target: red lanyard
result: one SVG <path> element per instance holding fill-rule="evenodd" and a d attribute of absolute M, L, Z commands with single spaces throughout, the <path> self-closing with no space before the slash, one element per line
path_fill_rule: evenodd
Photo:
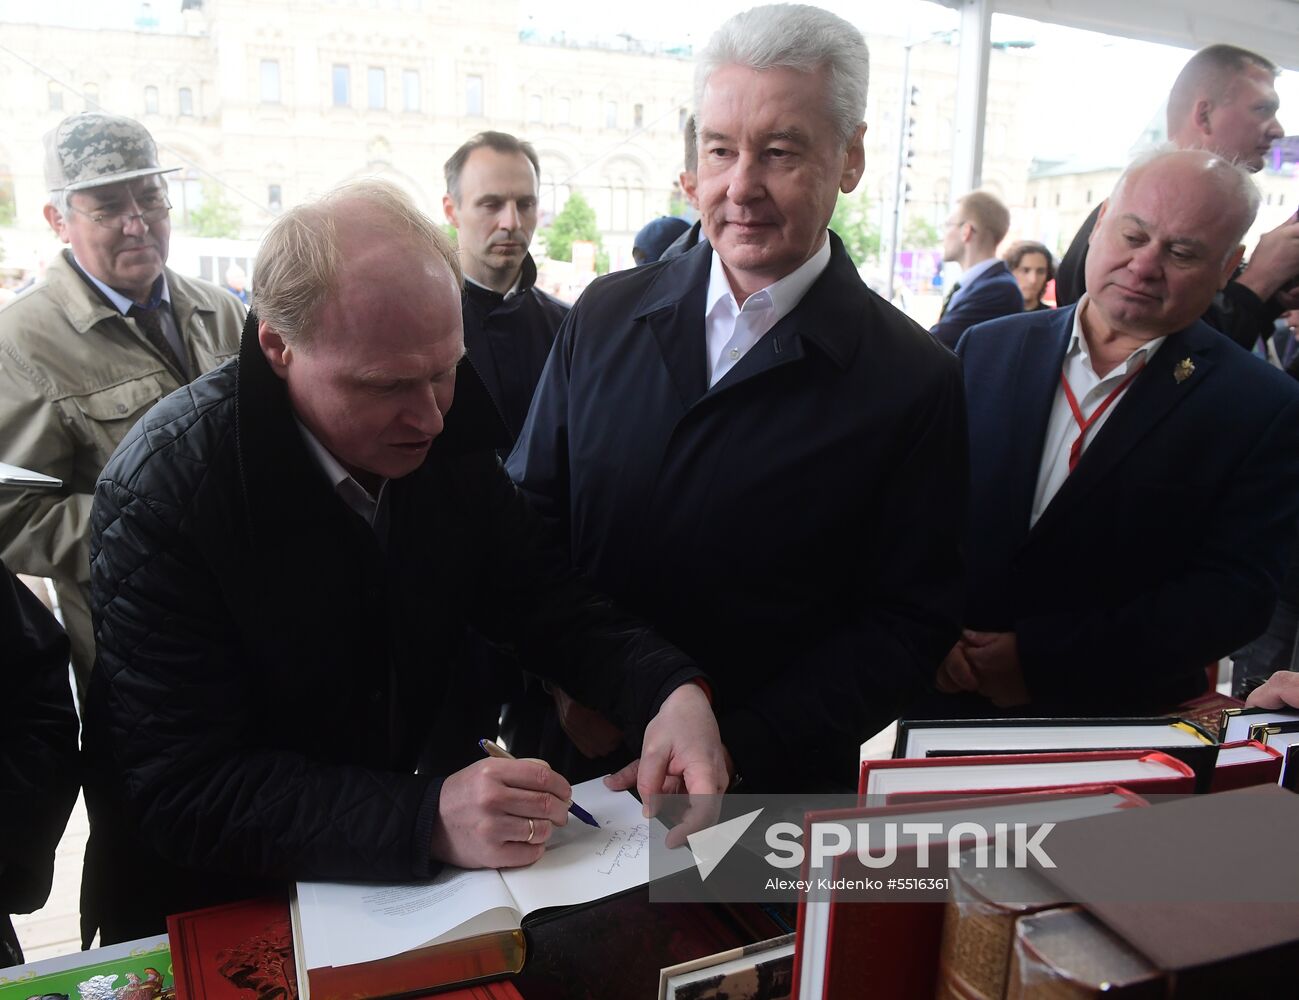
<path fill-rule="evenodd" d="M 1128 374 L 1103 400 L 1090 417 L 1084 419 L 1079 405 L 1071 387 L 1062 370 L 1060 378 L 1066 398 L 1079 429 L 1079 434 L 1070 448 L 1068 468 L 1071 474 L 1079 460 L 1088 430 L 1096 423 L 1142 369 L 1142 366 Z"/>

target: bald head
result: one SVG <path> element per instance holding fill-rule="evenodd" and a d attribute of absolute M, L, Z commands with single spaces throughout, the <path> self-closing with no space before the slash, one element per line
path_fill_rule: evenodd
<path fill-rule="evenodd" d="M 1253 171 L 1261 170 L 1272 142 L 1285 133 L 1277 119 L 1280 103 L 1273 84 L 1279 69 L 1270 60 L 1249 51 L 1228 45 L 1212 45 L 1196 53 L 1183 68 L 1169 94 L 1167 112 L 1169 140 L 1179 147 L 1208 149 Z"/>
<path fill-rule="evenodd" d="M 462 280 L 458 256 L 445 235 L 399 188 L 381 181 L 363 181 L 339 187 L 316 202 L 300 205 L 280 216 L 268 231 L 259 250 L 254 276 L 254 305 L 259 318 L 290 342 L 307 338 L 325 302 L 337 292 L 345 271 L 352 272 L 384 249 L 395 248 L 416 258 L 422 255 L 449 270 L 457 287 Z"/>
<path fill-rule="evenodd" d="M 1107 325 L 1145 339 L 1167 335 L 1188 326 L 1207 309 L 1215 294 L 1231 277 L 1244 252 L 1240 241 L 1255 218 L 1259 201 L 1258 191 L 1244 170 L 1204 150 L 1162 150 L 1138 159 L 1125 171 L 1103 208 L 1092 234 L 1086 264 L 1086 293 Z"/>

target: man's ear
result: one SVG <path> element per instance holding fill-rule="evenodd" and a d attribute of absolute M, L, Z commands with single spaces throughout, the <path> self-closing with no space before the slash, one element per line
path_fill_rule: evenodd
<path fill-rule="evenodd" d="M 456 214 L 456 209 L 454 201 L 449 193 L 445 193 L 442 200 L 445 217 L 450 224 L 458 230 L 460 228 Z"/>
<path fill-rule="evenodd" d="M 281 334 L 274 330 L 265 320 L 260 320 L 258 327 L 258 340 L 261 351 L 275 374 L 282 379 L 287 379 L 288 370 L 293 358 L 293 349 L 284 339 Z"/>
<path fill-rule="evenodd" d="M 1206 136 L 1211 135 L 1211 113 L 1214 106 L 1212 101 L 1206 98 L 1200 98 L 1193 107 L 1193 122 L 1197 131 Z"/>
<path fill-rule="evenodd" d="M 698 210 L 697 193 L 697 173 L 693 171 L 684 170 L 680 172 L 678 179 L 682 192 L 691 206 Z"/>
<path fill-rule="evenodd" d="M 1107 212 L 1109 203 L 1108 197 L 1102 202 L 1094 225 L 1088 236 L 1087 242 L 1089 247 L 1095 239 L 1095 235 L 1101 224 Z"/>
<path fill-rule="evenodd" d="M 850 193 L 856 188 L 864 173 L 864 135 L 867 128 L 867 124 L 863 122 L 858 124 L 849 141 L 845 153 L 844 168 L 841 176 L 839 188 L 842 193 Z"/>
<path fill-rule="evenodd" d="M 1221 291 L 1235 274 L 1236 270 L 1243 258 L 1246 249 L 1243 244 L 1237 247 L 1229 256 L 1224 264 L 1224 268 L 1221 274 L 1217 290 Z"/>
<path fill-rule="evenodd" d="M 51 204 L 47 203 L 44 207 L 43 212 L 44 218 L 55 233 L 65 243 L 70 242 L 66 231 L 66 223 L 61 213 Z"/>

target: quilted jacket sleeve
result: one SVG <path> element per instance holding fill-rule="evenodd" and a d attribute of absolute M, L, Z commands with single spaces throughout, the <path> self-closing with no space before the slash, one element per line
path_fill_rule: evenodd
<path fill-rule="evenodd" d="M 146 843 L 168 860 L 187 867 L 281 878 L 408 879 L 428 872 L 428 846 L 440 785 L 428 777 L 325 763 L 277 743 L 279 736 L 259 707 L 260 681 L 240 646 L 239 632 L 217 582 L 187 535 L 185 511 L 159 495 L 143 495 L 110 477 L 112 466 L 97 488 L 92 524 L 92 578 L 99 652 L 90 698 L 87 745 L 108 758 L 96 764 L 113 776 L 111 791 L 131 813 Z"/>
<path fill-rule="evenodd" d="M 68 679 L 68 640 L 52 616 L 17 579 L 0 564 L 0 704 L 4 704 L 6 719 L 0 731 L 0 914 L 32 911 L 44 904 L 51 886 L 54 852 L 76 798 L 79 782 L 77 741 L 78 727 Z"/>

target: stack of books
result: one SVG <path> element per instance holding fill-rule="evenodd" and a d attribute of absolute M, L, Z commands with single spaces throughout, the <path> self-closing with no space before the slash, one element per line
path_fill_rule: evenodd
<path fill-rule="evenodd" d="M 946 858 L 920 869 L 904 853 L 886 872 L 866 866 L 851 850 L 804 867 L 803 878 L 832 887 L 821 894 L 810 890 L 800 906 L 795 945 L 795 996 L 810 1000 L 867 995 L 948 1000 L 1294 995 L 1299 986 L 1299 800 L 1285 790 L 1299 788 L 1299 712 L 1249 709 L 1233 699 L 1207 695 L 1176 716 L 1140 718 L 901 720 L 895 729 L 892 758 L 862 760 L 857 811 L 806 816 L 804 838 L 809 844 L 814 824 L 848 820 L 868 823 L 872 840 L 885 825 L 938 819 L 946 827 L 938 842 L 961 860 L 949 869 Z M 1023 867 L 992 863 L 979 835 L 949 838 L 957 822 L 988 830 L 1020 823 L 1042 832 L 1052 865 L 1042 865 L 1030 852 Z M 945 892 L 861 895 L 862 879 L 917 874 L 945 884 Z"/>

